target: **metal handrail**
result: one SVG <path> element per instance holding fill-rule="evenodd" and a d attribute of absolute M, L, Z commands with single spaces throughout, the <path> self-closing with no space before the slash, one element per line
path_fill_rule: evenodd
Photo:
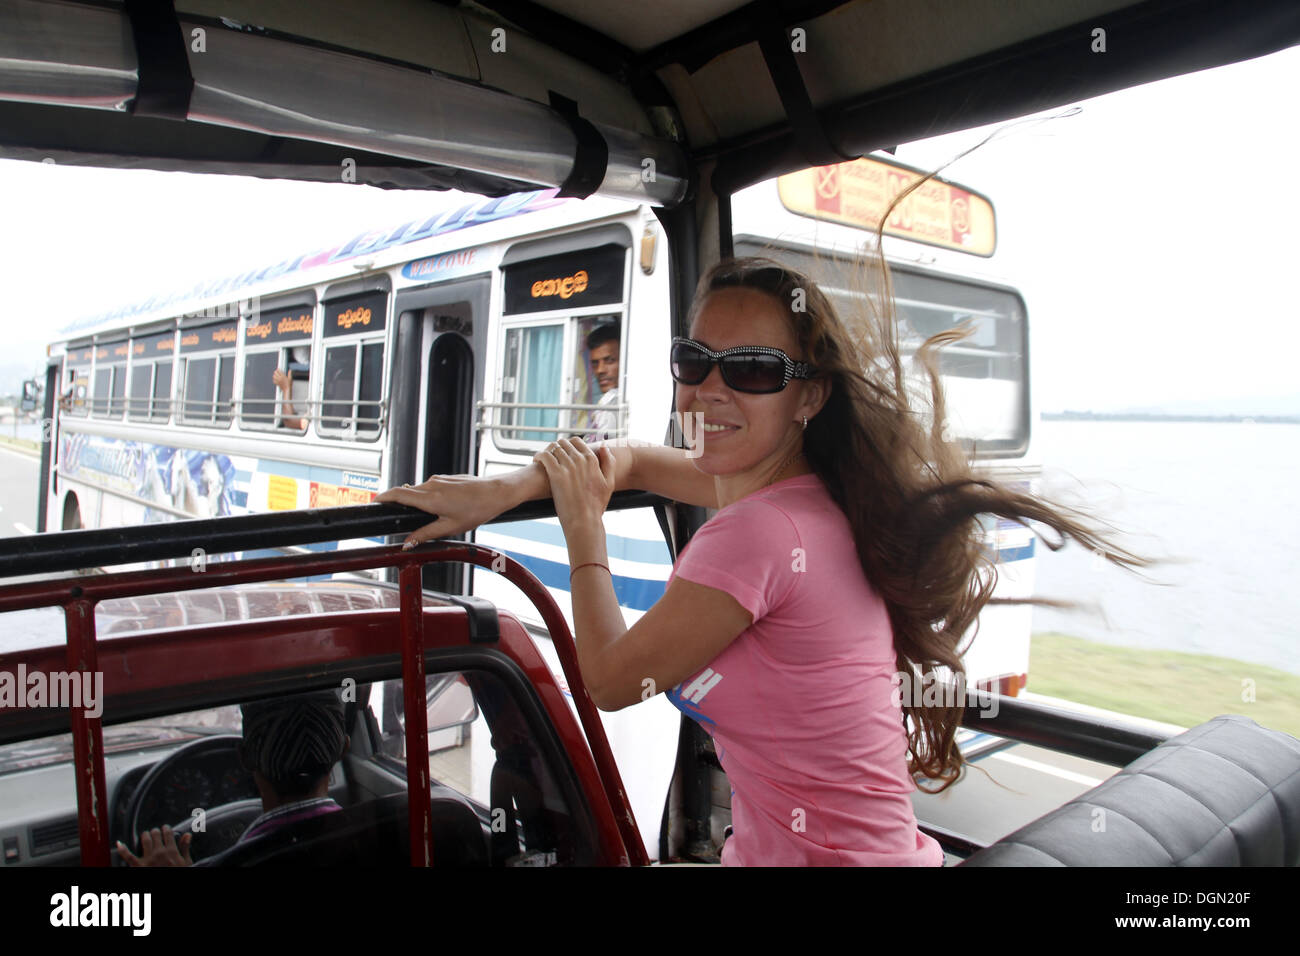
<path fill-rule="evenodd" d="M 605 405 L 576 403 L 554 403 L 494 402 L 479 401 L 474 404 L 476 409 L 498 408 L 503 409 L 546 409 L 587 411 L 598 410 L 624 412 L 628 409 L 628 404 L 624 402 Z"/>
<path fill-rule="evenodd" d="M 490 410 L 545 410 L 583 412 L 598 411 L 615 414 L 620 427 L 610 430 L 600 430 L 610 439 L 626 438 L 628 430 L 625 424 L 628 412 L 628 403 L 620 402 L 606 405 L 582 403 L 496 402 L 477 401 L 475 405 L 476 413 L 475 431 L 506 433 L 506 438 L 518 432 L 538 432 L 554 434 L 558 438 L 561 434 L 574 435 L 584 435 L 594 431 L 590 424 L 584 427 L 538 424 L 504 424 L 498 420 L 484 421 L 483 413 Z"/>
<path fill-rule="evenodd" d="M 38 573 L 55 573 L 179 558 L 190 559 L 198 547 L 206 555 L 231 554 L 243 551 L 410 533 L 435 520 L 435 516 L 399 504 L 385 503 L 219 517 L 125 527 L 47 533 L 0 539 L 0 578 Z M 546 500 L 531 501 L 498 516 L 493 523 L 555 516 L 553 502 Z M 666 499 L 642 491 L 622 491 L 614 493 L 607 510 L 622 510 L 659 505 Z"/>

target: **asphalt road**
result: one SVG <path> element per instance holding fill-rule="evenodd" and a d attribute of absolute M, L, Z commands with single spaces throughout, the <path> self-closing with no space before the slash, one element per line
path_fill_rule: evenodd
<path fill-rule="evenodd" d="M 0 445 L 0 538 L 34 533 L 37 525 L 37 500 L 39 477 L 39 460 L 34 456 L 15 450 L 8 446 Z"/>
<path fill-rule="evenodd" d="M 919 821 L 940 826 L 984 844 L 995 841 L 1093 788 L 1115 773 L 1119 768 L 1024 744 L 1017 745 L 988 755 L 968 766 L 962 779 L 940 794 L 913 793 L 913 805 Z"/>

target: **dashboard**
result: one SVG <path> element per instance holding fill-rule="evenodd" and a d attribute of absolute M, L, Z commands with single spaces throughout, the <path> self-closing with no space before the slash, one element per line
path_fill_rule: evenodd
<path fill-rule="evenodd" d="M 65 762 L 0 774 L 0 807 L 4 810 L 0 828 L 0 848 L 3 852 L 3 866 L 50 865 L 79 865 L 80 857 L 75 780 L 72 765 Z M 200 754 L 169 768 L 141 809 L 141 821 L 144 826 L 174 825 L 190 818 L 194 808 L 210 808 L 259 796 L 250 775 L 240 767 L 233 744 L 230 749 Z M 131 844 L 129 813 L 132 798 L 150 770 L 191 740 L 183 740 L 177 743 L 106 755 L 105 766 L 109 805 L 110 840 Z"/>

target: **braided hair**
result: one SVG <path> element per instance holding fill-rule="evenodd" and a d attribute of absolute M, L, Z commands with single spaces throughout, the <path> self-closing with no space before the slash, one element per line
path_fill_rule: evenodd
<path fill-rule="evenodd" d="M 244 738 L 240 749 L 241 759 L 247 769 L 261 774 L 282 799 L 303 798 L 313 790 L 343 755 L 346 738 L 344 707 L 338 693 L 332 689 L 262 701 L 250 702 L 241 705 Z"/>

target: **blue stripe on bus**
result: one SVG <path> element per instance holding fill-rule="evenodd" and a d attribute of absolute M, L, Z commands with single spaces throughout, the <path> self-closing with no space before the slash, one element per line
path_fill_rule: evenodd
<path fill-rule="evenodd" d="M 666 582 L 617 575 L 613 575 L 614 588 L 620 605 L 633 610 L 646 611 L 664 594 Z M 546 586 L 559 590 L 568 591 L 570 586 L 569 565 L 515 552 L 499 549 L 527 568 Z"/>
<path fill-rule="evenodd" d="M 1008 563 L 1016 561 L 1025 560 L 1033 557 L 1035 552 L 1035 540 L 1031 539 L 1027 545 L 1017 548 L 1003 549 L 998 552 L 998 563 Z"/>
<path fill-rule="evenodd" d="M 664 542 L 647 540 L 607 534 L 607 552 L 609 557 L 636 562 L 672 566 L 667 546 Z M 551 524 L 539 521 L 520 521 L 483 526 L 491 532 L 563 548 L 567 547 L 562 528 L 557 524 Z"/>

